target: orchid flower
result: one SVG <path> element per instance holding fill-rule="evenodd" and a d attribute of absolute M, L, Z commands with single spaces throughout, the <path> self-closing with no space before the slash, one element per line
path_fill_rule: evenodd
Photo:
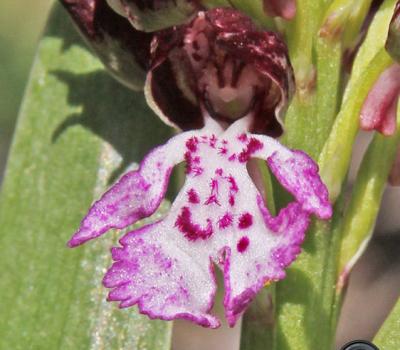
<path fill-rule="evenodd" d="M 332 212 L 327 190 L 318 174 L 318 166 L 303 152 L 290 150 L 268 135 L 279 136 L 283 131 L 281 116 L 293 92 L 293 75 L 285 44 L 276 34 L 258 30 L 248 17 L 233 9 L 218 8 L 206 12 L 200 11 L 186 24 L 155 33 L 152 44 L 152 61 L 146 79 L 146 97 L 154 110 L 169 124 L 185 131 L 150 152 L 141 163 L 139 169 L 127 173 L 92 206 L 68 244 L 72 248 L 100 236 L 112 228 L 122 229 L 155 212 L 165 195 L 170 175 L 174 166 L 182 162 L 186 162 L 186 181 L 164 219 L 127 233 L 119 241 L 121 245 L 112 249 L 113 264 L 103 279 L 104 286 L 112 289 L 107 300 L 120 302 L 120 307 L 128 307 L 137 304 L 141 313 L 153 318 L 168 320 L 183 318 L 206 327 L 217 328 L 221 323 L 210 313 L 216 291 L 214 265 L 223 270 L 225 289 L 224 306 L 227 321 L 232 327 L 260 289 L 267 283 L 285 278 L 285 268 L 298 256 L 312 213 L 322 219 L 330 219 Z M 294 200 L 279 212 L 277 216 L 272 216 L 245 167 L 251 158 L 263 159 L 282 186 L 293 195 Z"/>

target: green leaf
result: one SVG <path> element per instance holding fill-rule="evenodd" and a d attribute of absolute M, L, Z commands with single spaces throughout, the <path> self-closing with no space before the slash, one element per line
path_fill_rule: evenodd
<path fill-rule="evenodd" d="M 65 246 L 91 203 L 129 164 L 138 162 L 151 147 L 166 140 L 169 132 L 147 107 L 142 93 L 133 93 L 112 80 L 99 63 L 88 51 L 76 34 L 66 13 L 57 6 L 52 15 L 46 32 L 41 41 L 21 111 L 4 181 L 0 204 L 1 249 L 0 264 L 3 270 L 0 282 L 0 349 L 36 349 L 170 349 L 171 323 L 151 320 L 138 314 L 134 308 L 119 310 L 117 305 L 105 302 L 106 291 L 101 284 L 102 275 L 110 264 L 109 249 L 115 238 L 112 234 L 86 246 L 72 250 Z"/>
<path fill-rule="evenodd" d="M 388 317 L 385 321 L 375 338 L 374 342 L 380 349 L 385 350 L 396 350 L 399 348 L 400 340 L 400 331 L 399 333 L 400 325 L 400 300 L 398 300 L 395 306 Z"/>
<path fill-rule="evenodd" d="M 343 274 L 340 283 L 342 288 L 343 281 L 358 258 L 365 248 L 367 243 L 372 235 L 380 206 L 382 197 L 393 162 L 394 162 L 400 139 L 400 124 L 398 121 L 397 126 L 397 131 L 394 135 L 389 137 L 376 133 L 367 150 L 360 167 L 353 187 L 351 199 L 347 208 L 343 216 L 342 227 L 342 240 L 339 255 L 339 265 L 338 272 Z M 400 115 L 400 108 L 397 114 Z"/>
<path fill-rule="evenodd" d="M 352 148 L 359 126 L 359 115 L 365 99 L 369 91 L 379 76 L 393 61 L 384 49 L 386 35 L 395 4 L 395 0 L 386 0 L 377 13 L 368 31 L 367 37 L 361 46 L 354 63 L 351 76 L 345 91 L 341 108 L 319 158 L 320 169 L 321 175 L 329 190 L 331 199 L 334 201 L 340 193 L 342 184 L 347 173 L 351 158 Z"/>

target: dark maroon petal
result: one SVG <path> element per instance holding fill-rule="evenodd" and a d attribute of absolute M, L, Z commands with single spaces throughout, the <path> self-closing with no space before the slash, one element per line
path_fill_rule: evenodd
<path fill-rule="evenodd" d="M 173 26 L 182 24 L 188 20 L 199 8 L 199 4 L 197 0 L 107 0 L 111 7 L 120 14 L 126 17 L 137 30 L 152 32 Z"/>
<path fill-rule="evenodd" d="M 204 13 L 208 22 L 213 28 L 216 33 L 220 32 L 231 33 L 243 33 L 256 30 L 256 27 L 250 18 L 242 13 L 232 8 L 215 8 Z"/>
<path fill-rule="evenodd" d="M 294 0 L 263 0 L 264 7 L 264 11 L 270 16 L 274 16 L 272 17 L 278 16 L 283 18 L 287 20 L 293 19 L 296 13 L 296 1 Z"/>
<path fill-rule="evenodd" d="M 136 90 L 142 87 L 145 79 L 145 71 L 148 67 L 150 55 L 150 43 L 153 35 L 137 31 L 130 25 L 128 21 L 114 12 L 107 4 L 105 0 L 60 0 L 71 16 L 81 33 L 104 64 L 114 76 L 116 78 L 127 86 Z"/>
<path fill-rule="evenodd" d="M 398 1 L 396 5 L 394 13 L 390 24 L 388 36 L 386 44 L 386 49 L 389 53 L 395 60 L 400 62 L 400 1 Z"/>
<path fill-rule="evenodd" d="M 288 56 L 287 47 L 277 34 L 258 30 L 249 17 L 232 8 L 216 8 L 209 11 L 198 13 L 196 17 L 190 24 L 162 31 L 155 35 L 152 45 L 151 89 L 147 88 L 148 96 L 152 100 L 155 111 L 174 125 L 182 129 L 203 124 L 198 122 L 202 110 L 206 110 L 214 118 L 224 123 L 230 124 L 235 120 L 251 113 L 255 116 L 252 130 L 258 133 L 265 133 L 272 136 L 280 136 L 282 132 L 282 116 L 294 92 L 294 75 Z M 179 106 L 186 106 L 182 113 L 175 110 L 179 101 Z M 161 73 L 163 78 L 156 77 Z M 172 97 L 172 90 L 176 96 Z"/>
<path fill-rule="evenodd" d="M 293 70 L 289 60 L 287 48 L 283 41 L 274 32 L 246 32 L 248 33 L 230 34 L 221 33 L 217 38 L 217 44 L 227 51 L 232 56 L 254 67 L 260 74 L 274 83 L 263 95 L 263 102 L 258 108 L 255 120 L 256 124 L 254 128 L 257 132 L 267 133 L 272 136 L 280 136 L 282 129 L 278 124 L 282 124 L 281 117 L 294 93 L 295 87 Z"/>
<path fill-rule="evenodd" d="M 163 30 L 157 31 L 154 35 L 151 47 L 151 67 L 154 68 L 160 64 L 167 60 L 169 55 L 172 50 L 180 48 L 182 45 L 186 29 L 186 26 L 176 26 Z"/>
<path fill-rule="evenodd" d="M 204 124 L 200 108 L 197 102 L 193 103 L 187 98 L 179 87 L 177 81 L 177 77 L 171 66 L 171 62 L 167 61 L 165 63 L 157 67 L 148 73 L 146 84 L 146 97 L 149 104 L 162 120 L 169 125 L 182 130 L 188 130 L 201 128 Z"/>
<path fill-rule="evenodd" d="M 381 74 L 369 93 L 362 107 L 360 118 L 360 125 L 363 130 L 376 130 L 385 135 L 392 135 L 396 129 L 396 116 L 397 106 L 400 90 L 400 64 L 394 64 Z"/>

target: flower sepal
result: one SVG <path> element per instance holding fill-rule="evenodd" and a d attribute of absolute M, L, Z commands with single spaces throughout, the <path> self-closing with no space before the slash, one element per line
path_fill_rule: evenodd
<path fill-rule="evenodd" d="M 177 25 L 180 25 L 186 22 L 200 8 L 198 0 L 107 0 L 110 6 L 118 13 L 128 19 L 135 29 L 147 32 L 153 32 Z"/>
<path fill-rule="evenodd" d="M 120 16 L 107 5 L 106 0 L 60 0 L 60 1 L 69 14 L 80 33 L 108 70 L 116 79 L 131 89 L 136 90 L 142 90 L 144 83 L 147 69 L 150 59 L 150 44 L 152 39 L 152 35 L 147 33 L 141 32 L 134 29 L 127 20 Z"/>

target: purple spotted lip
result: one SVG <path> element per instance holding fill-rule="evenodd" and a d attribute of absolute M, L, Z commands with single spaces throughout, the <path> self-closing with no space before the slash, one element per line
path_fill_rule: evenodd
<path fill-rule="evenodd" d="M 312 213 L 323 219 L 329 218 L 332 212 L 326 189 L 319 178 L 317 165 L 303 152 L 289 150 L 270 137 L 243 132 L 243 119 L 238 120 L 225 130 L 210 117 L 204 128 L 197 131 L 188 131 L 172 138 L 168 143 L 153 150 L 142 162 L 138 170 L 127 173 L 94 204 L 69 242 L 71 248 L 101 235 L 111 228 L 124 228 L 155 212 L 164 196 L 173 166 L 185 160 L 187 177 L 184 185 L 164 219 L 128 233 L 120 239 L 121 246 L 111 249 L 114 263 L 104 277 L 103 284 L 111 290 L 108 300 L 120 302 L 120 307 L 128 307 L 137 304 L 141 312 L 153 318 L 168 320 L 179 318 L 190 320 L 202 326 L 214 328 L 220 325 L 219 321 L 211 312 L 216 289 L 214 265 L 223 270 L 225 287 L 224 307 L 228 322 L 232 327 L 259 290 L 268 282 L 285 278 L 284 269 L 297 257 Z M 293 194 L 295 200 L 274 217 L 270 214 L 246 169 L 246 164 L 252 158 L 265 159 L 271 170 L 286 189 Z"/>

